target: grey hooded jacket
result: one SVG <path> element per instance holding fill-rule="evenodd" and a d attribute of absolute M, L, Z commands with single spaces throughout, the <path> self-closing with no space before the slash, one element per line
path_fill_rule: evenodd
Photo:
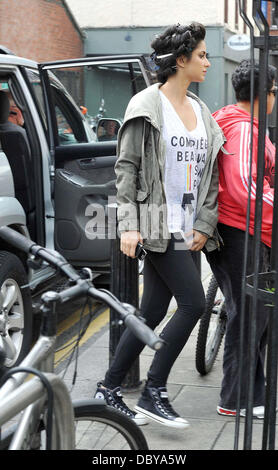
<path fill-rule="evenodd" d="M 120 232 L 135 230 L 140 232 L 144 240 L 144 246 L 150 250 L 160 252 L 166 251 L 170 237 L 167 226 L 167 211 L 164 181 L 164 175 L 166 144 L 162 137 L 162 128 L 163 124 L 162 107 L 159 91 L 161 84 L 157 83 L 136 94 L 130 101 L 125 114 L 124 122 L 119 132 L 117 153 L 118 157 L 115 168 L 117 179 L 118 227 Z M 188 95 L 197 100 L 201 107 L 203 120 L 205 125 L 208 139 L 207 159 L 198 190 L 197 213 L 193 228 L 207 235 L 208 239 L 205 246 L 209 252 L 216 249 L 219 245 L 216 228 L 218 217 L 217 199 L 218 191 L 218 174 L 217 155 L 224 142 L 223 133 L 206 106 L 198 97 L 187 91 Z"/>

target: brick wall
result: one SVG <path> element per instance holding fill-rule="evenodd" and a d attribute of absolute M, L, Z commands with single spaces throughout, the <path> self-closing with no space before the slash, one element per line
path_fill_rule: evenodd
<path fill-rule="evenodd" d="M 6 46 L 16 54 L 39 62 L 80 57 L 83 57 L 83 42 L 79 31 L 72 20 L 68 11 L 62 1 L 58 0 L 0 0 L 0 44 Z"/>

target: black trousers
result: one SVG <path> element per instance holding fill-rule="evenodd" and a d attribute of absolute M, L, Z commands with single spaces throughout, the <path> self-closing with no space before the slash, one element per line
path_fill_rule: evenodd
<path fill-rule="evenodd" d="M 171 300 L 174 295 L 177 303 L 177 309 L 165 326 L 160 336 L 166 341 L 167 345 L 155 353 L 148 375 L 148 385 L 156 387 L 165 386 L 173 364 L 184 346 L 198 320 L 204 311 L 205 303 L 205 297 L 199 273 L 194 262 L 190 251 L 182 248 L 183 243 L 176 241 L 172 235 L 167 251 L 163 254 L 149 251 L 144 264 L 144 290 L 141 305 L 141 314 L 146 320 L 146 324 L 153 329 L 158 326 L 166 314 Z M 122 381 L 132 365 L 143 349 L 145 345 L 132 334 L 127 328 L 123 333 L 117 346 L 114 359 L 105 377 L 104 385 L 111 389 L 121 385 Z"/>
<path fill-rule="evenodd" d="M 207 254 L 208 261 L 222 291 L 225 297 L 226 310 L 228 318 L 225 338 L 223 364 L 223 377 L 220 396 L 220 406 L 230 409 L 235 409 L 237 404 L 240 359 L 239 355 L 241 312 L 241 302 L 245 233 L 239 229 L 218 223 L 218 229 L 224 243 L 220 251 L 216 250 Z M 264 368 L 267 324 L 268 320 L 268 311 L 263 302 L 259 301 L 257 309 L 256 327 L 256 349 L 254 361 L 255 367 L 254 406 L 264 405 L 265 395 L 265 385 Z M 248 326 L 250 317 L 252 313 L 250 296 L 246 296 L 246 302 L 244 328 L 243 373 L 241 391 L 241 408 L 247 408 L 247 384 L 248 370 L 249 332 Z M 264 271 L 268 269 L 269 250 L 263 243 L 261 246 L 260 271 Z M 252 250 L 253 237 L 250 236 L 248 246 L 249 250 L 248 254 L 247 275 L 253 273 L 252 262 L 253 255 Z"/>

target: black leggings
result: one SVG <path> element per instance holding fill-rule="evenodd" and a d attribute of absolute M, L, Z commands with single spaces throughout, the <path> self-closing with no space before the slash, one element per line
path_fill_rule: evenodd
<path fill-rule="evenodd" d="M 185 344 L 198 320 L 204 311 L 205 303 L 205 298 L 200 276 L 189 250 L 181 249 L 181 242 L 176 242 L 172 236 L 166 253 L 153 252 L 149 251 L 144 263 L 144 290 L 140 309 L 142 315 L 146 320 L 146 324 L 153 329 L 162 321 L 166 314 L 172 297 L 176 299 L 177 309 L 165 326 L 160 336 L 166 341 L 167 345 L 155 353 L 148 375 L 148 385 L 155 387 L 165 386 L 172 366 Z M 132 334 L 127 328 L 122 335 L 116 350 L 114 359 L 105 377 L 104 385 L 111 389 L 120 386 L 125 376 L 143 349 L 145 345 Z"/>
<path fill-rule="evenodd" d="M 223 361 L 223 377 L 220 395 L 220 406 L 230 409 L 236 409 L 237 404 L 239 377 L 239 370 L 241 361 L 240 352 L 241 306 L 243 266 L 245 242 L 245 232 L 233 227 L 218 223 L 218 230 L 223 240 L 221 251 L 215 250 L 207 255 L 211 268 L 224 295 L 228 320 L 226 327 Z M 256 319 L 256 332 L 255 339 L 256 347 L 253 365 L 255 369 L 254 398 L 254 406 L 264 405 L 265 395 L 265 382 L 264 369 L 266 338 L 266 331 L 268 320 L 268 310 L 264 301 L 259 300 Z M 245 373 L 243 374 L 241 388 L 241 408 L 247 408 L 248 376 L 247 371 L 249 366 L 248 361 L 250 340 L 249 339 L 249 322 L 252 311 L 251 297 L 246 297 L 244 331 L 243 357 L 244 361 L 243 365 Z M 262 243 L 260 257 L 260 272 L 267 271 L 269 266 L 269 249 Z M 253 237 L 249 236 L 247 274 L 251 274 L 253 270 Z"/>

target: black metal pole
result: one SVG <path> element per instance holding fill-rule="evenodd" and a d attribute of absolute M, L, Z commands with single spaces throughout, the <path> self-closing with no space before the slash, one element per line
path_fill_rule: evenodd
<path fill-rule="evenodd" d="M 271 261 L 271 268 L 276 270 L 276 264 L 278 249 L 278 228 L 277 224 L 278 218 L 278 171 L 275 171 L 274 188 L 273 214 L 273 219 L 272 238 Z M 276 121 L 275 134 L 275 139 L 274 143 L 276 148 L 275 163 L 275 168 L 278 168 L 278 132 L 277 128 L 278 120 L 278 105 L 276 102 Z"/>
<path fill-rule="evenodd" d="M 262 450 L 275 450 L 276 420 L 277 386 L 277 370 L 278 362 L 277 364 L 278 354 L 278 302 L 277 304 L 278 296 L 278 280 L 276 275 L 275 284 L 275 288 L 274 303 L 273 307 L 269 307 L 270 311 L 268 333 L 268 352 L 267 357 L 266 380 L 266 387 L 265 410 L 262 445 Z"/>
<path fill-rule="evenodd" d="M 128 303 L 138 308 L 139 306 L 139 283 L 138 260 L 125 256 L 120 250 L 120 239 L 117 237 L 111 241 L 111 291 L 120 301 Z M 110 309 L 110 326 L 109 349 L 109 363 L 111 364 L 120 338 L 125 328 L 123 323 L 113 309 Z M 138 389 L 140 385 L 139 357 L 134 363 L 130 370 L 127 374 L 122 384 L 122 388 L 129 391 Z"/>
<path fill-rule="evenodd" d="M 248 258 L 249 246 L 250 211 L 251 209 L 251 195 L 252 173 L 253 151 L 253 131 L 254 109 L 254 65 L 255 61 L 254 52 L 254 28 L 247 15 L 246 8 L 246 4 L 243 5 L 242 0 L 238 0 L 239 10 L 241 17 L 248 27 L 250 31 L 251 67 L 250 94 L 251 119 L 250 140 L 250 145 L 248 161 L 249 165 L 248 190 L 248 198 L 246 210 L 246 229 L 244 247 L 243 272 L 242 279 L 241 307 L 240 324 L 239 359 L 240 357 L 239 366 L 239 372 L 238 370 L 239 377 L 237 395 L 236 418 L 235 429 L 234 450 L 238 450 L 239 441 L 240 419 L 240 410 L 243 376 L 246 372 L 243 366 L 244 359 L 244 334 L 246 311 L 246 282 Z"/>
<path fill-rule="evenodd" d="M 273 216 L 272 233 L 272 238 L 270 268 L 273 275 L 272 287 L 274 285 L 275 290 L 274 301 L 273 305 L 270 309 L 268 336 L 268 351 L 267 358 L 266 381 L 266 393 L 265 414 L 263 432 L 262 449 L 266 450 L 268 445 L 271 450 L 275 448 L 276 416 L 277 376 L 278 338 L 278 280 L 277 276 L 278 268 L 278 198 L 278 172 L 275 170 L 274 187 Z M 278 168 L 278 134 L 277 130 L 278 116 L 278 107 L 276 103 L 276 127 L 274 135 L 274 143 L 276 147 L 275 162 L 275 168 Z"/>
<path fill-rule="evenodd" d="M 253 250 L 253 264 L 252 275 L 244 278 L 242 302 L 243 310 L 246 301 L 245 296 L 249 294 L 252 305 L 248 327 L 248 356 L 245 366 L 248 384 L 247 397 L 247 405 L 244 436 L 244 449 L 251 449 L 252 443 L 253 409 L 255 378 L 255 360 L 258 302 L 261 301 L 265 306 L 265 310 L 259 313 L 263 315 L 269 315 L 267 346 L 267 355 L 265 412 L 263 430 L 262 449 L 274 450 L 275 446 L 278 360 L 278 254 L 277 250 L 278 242 L 278 179 L 277 170 L 275 174 L 273 212 L 273 221 L 270 272 L 260 272 L 260 264 L 262 248 L 261 237 L 263 206 L 263 194 L 265 166 L 265 147 L 267 100 L 267 85 L 268 55 L 270 49 L 278 50 L 278 37 L 270 35 L 268 22 L 261 9 L 261 1 L 253 0 L 253 18 L 260 32 L 260 37 L 254 37 L 251 23 L 242 9 L 242 1 L 238 0 L 243 19 L 250 28 L 251 38 L 251 58 L 254 62 L 254 48 L 258 48 L 260 53 L 259 62 L 259 126 L 257 164 L 257 171 Z M 235 448 L 237 448 L 239 431 L 239 415 L 236 419 Z M 276 145 L 275 168 L 277 169 L 278 159 L 277 140 L 278 136 L 276 131 L 275 135 Z M 275 289 L 274 295 L 267 291 L 269 281 Z M 243 372 L 243 362 L 246 358 L 240 356 L 240 368 Z M 246 235 L 247 242 L 250 213 L 248 213 Z M 241 351 L 242 353 L 243 321 L 241 331 Z M 252 287 L 246 282 L 248 278 L 252 280 Z M 246 242 L 245 253 L 246 258 L 248 245 Z M 266 307 L 269 303 L 273 303 L 272 307 Z M 250 181 L 249 183 L 249 198 L 250 196 Z M 249 157 L 253 155 L 251 149 Z M 241 384 L 239 390 L 239 398 L 241 390 Z M 254 122 L 251 118 L 251 127 Z M 239 399 L 237 409 L 239 412 Z M 251 136 L 250 146 L 253 140 Z M 268 298 L 272 299 L 268 302 Z"/>
<path fill-rule="evenodd" d="M 265 163 L 265 144 L 266 122 L 266 101 L 267 91 L 266 74 L 268 66 L 268 31 L 265 27 L 264 37 L 265 43 L 265 47 L 260 50 L 260 75 L 259 98 L 260 105 L 259 110 L 259 125 L 258 144 L 257 167 L 256 205 L 255 209 L 254 232 L 254 270 L 252 304 L 252 309 L 250 313 L 249 332 L 249 357 L 248 380 L 246 419 L 244 441 L 244 448 L 248 450 L 251 449 L 252 443 L 253 412 L 254 394 L 255 368 L 255 352 L 256 346 L 255 342 L 256 336 L 258 304 L 258 294 L 259 282 L 258 277 L 260 268 L 261 234 L 263 194 L 264 169 Z M 259 8 L 258 13 L 262 12 Z"/>

